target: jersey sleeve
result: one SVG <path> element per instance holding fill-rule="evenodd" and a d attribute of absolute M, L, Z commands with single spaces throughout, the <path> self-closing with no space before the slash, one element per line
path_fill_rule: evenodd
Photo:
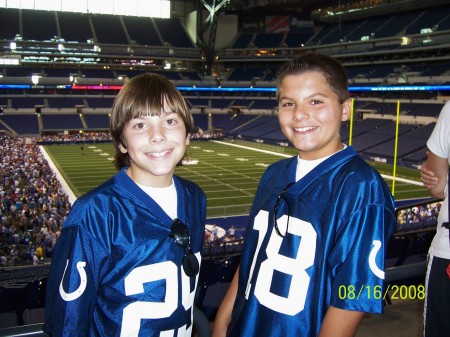
<path fill-rule="evenodd" d="M 352 215 L 336 239 L 337 243 L 334 250 L 330 256 L 329 263 L 331 268 L 335 268 L 335 277 L 332 284 L 331 305 L 338 308 L 366 312 L 381 313 L 383 309 L 384 289 L 384 266 L 386 247 L 395 225 L 395 219 L 393 211 L 383 205 L 369 205 Z"/>
<path fill-rule="evenodd" d="M 68 226 L 63 228 L 54 251 L 47 287 L 44 331 L 53 336 L 87 336 L 89 323 L 92 317 L 96 301 L 96 291 L 99 281 L 97 276 L 101 274 L 101 270 L 107 261 L 107 256 L 102 248 L 88 233 L 78 226 Z"/>

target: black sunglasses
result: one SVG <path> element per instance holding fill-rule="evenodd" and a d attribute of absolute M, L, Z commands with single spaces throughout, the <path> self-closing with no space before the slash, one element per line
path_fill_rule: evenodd
<path fill-rule="evenodd" d="M 275 205 L 274 204 L 273 217 L 274 227 L 276 232 L 280 237 L 284 238 L 288 231 L 289 221 L 289 213 L 286 227 L 286 233 L 283 235 L 279 229 L 277 221 L 277 213 L 278 209 L 281 199 L 284 199 L 284 195 L 287 191 L 295 182 L 291 182 L 286 185 L 282 190 L 278 196 Z M 287 203 L 286 203 L 288 207 L 289 209 L 289 204 Z"/>
<path fill-rule="evenodd" d="M 196 257 L 192 252 L 190 245 L 190 235 L 188 229 L 184 223 L 180 219 L 175 219 L 171 226 L 171 234 L 169 235 L 174 241 L 176 245 L 185 250 L 185 255 L 183 258 L 183 269 L 186 275 L 190 277 L 193 277 L 197 275 L 199 271 L 199 263 Z"/>

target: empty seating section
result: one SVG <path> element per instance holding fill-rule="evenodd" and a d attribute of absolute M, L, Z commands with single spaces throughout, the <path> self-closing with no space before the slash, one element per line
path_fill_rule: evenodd
<path fill-rule="evenodd" d="M 7 97 L 0 97 L 0 107 L 9 107 L 9 102 L 7 101 L 9 101 Z"/>
<path fill-rule="evenodd" d="M 255 35 L 255 37 L 253 41 L 254 46 L 258 48 L 277 48 L 281 46 L 281 43 L 283 39 L 284 35 L 283 33 L 260 33 Z"/>
<path fill-rule="evenodd" d="M 61 77 L 70 78 L 71 75 L 80 75 L 78 71 L 78 69 L 71 69 L 63 68 L 65 69 L 57 68 L 47 68 L 43 71 L 45 71 L 46 76 L 51 77 Z"/>
<path fill-rule="evenodd" d="M 9 68 L 5 68 L 6 70 L 6 76 L 11 77 L 30 77 L 30 79 L 33 74 L 40 74 L 42 73 L 41 69 L 36 68 L 18 67 L 13 67 Z"/>
<path fill-rule="evenodd" d="M 241 129 L 237 130 L 242 136 L 247 137 L 262 138 L 262 139 L 266 138 L 266 135 L 270 133 L 276 132 L 276 133 L 280 132 L 279 122 L 276 116 L 263 116 L 257 121 L 256 121 L 254 126 L 245 129 Z"/>
<path fill-rule="evenodd" d="M 216 109 L 228 109 L 228 108 L 233 100 L 216 98 L 217 99 L 212 99 L 210 100 L 211 104 L 211 108 Z"/>
<path fill-rule="evenodd" d="M 85 43 L 87 40 L 92 39 L 94 35 L 90 27 L 89 18 L 87 14 L 79 13 L 71 13 L 59 12 L 57 13 L 61 36 L 64 40 L 69 42 L 81 42 Z"/>
<path fill-rule="evenodd" d="M 158 73 L 172 80 L 180 80 L 181 78 L 180 74 L 179 72 L 171 71 L 158 71 Z"/>
<path fill-rule="evenodd" d="M 265 133 L 264 139 L 270 140 L 270 141 L 274 143 L 285 142 L 287 141 L 286 138 L 282 132 L 279 128 L 279 126 L 277 126 L 276 129 L 266 134 Z M 275 127 L 275 123 L 274 122 L 270 123 Z"/>
<path fill-rule="evenodd" d="M 55 12 L 44 11 L 22 10 L 23 34 L 23 38 L 27 40 L 45 41 L 49 41 L 59 35 L 58 32 L 56 23 Z"/>
<path fill-rule="evenodd" d="M 12 108 L 17 109 L 34 109 L 36 105 L 37 106 L 44 106 L 45 104 L 44 98 L 30 97 L 22 97 L 18 96 L 20 97 L 12 97 Z"/>
<path fill-rule="evenodd" d="M 289 32 L 286 36 L 284 40 L 285 47 L 286 46 L 290 48 L 297 48 L 307 43 L 312 36 L 313 34 L 308 32 L 308 33 Z"/>
<path fill-rule="evenodd" d="M 108 15 L 99 15 L 91 15 L 90 17 L 92 21 L 98 42 L 100 43 L 119 44 L 129 44 L 127 37 L 123 29 L 120 16 Z"/>
<path fill-rule="evenodd" d="M 355 30 L 356 30 L 361 23 L 358 21 L 356 22 L 351 22 L 343 23 L 339 25 L 333 25 L 333 29 L 331 29 L 327 35 L 323 37 L 322 41 L 321 39 L 321 44 L 330 44 L 348 40 L 347 39 L 347 36 Z"/>
<path fill-rule="evenodd" d="M 88 107 L 91 108 L 111 108 L 115 97 L 89 97 L 84 100 L 88 103 Z"/>
<path fill-rule="evenodd" d="M 182 72 L 180 75 L 182 79 L 189 80 L 200 81 L 202 79 L 200 75 L 198 73 L 194 72 Z"/>
<path fill-rule="evenodd" d="M 208 115 L 206 114 L 202 114 L 198 115 L 198 114 L 193 116 L 194 118 L 194 123 L 195 127 L 197 127 L 203 130 L 203 131 L 207 131 L 208 129 Z"/>
<path fill-rule="evenodd" d="M 254 36 L 254 34 L 248 33 L 242 33 L 238 35 L 232 47 L 232 49 L 246 49 L 250 44 L 253 40 Z"/>
<path fill-rule="evenodd" d="M 442 108 L 442 104 L 436 104 L 416 103 L 402 103 L 400 107 L 401 113 L 413 116 L 420 116 L 437 117 L 439 114 Z"/>
<path fill-rule="evenodd" d="M 188 104 L 191 108 L 205 107 L 209 107 L 210 106 L 209 101 L 208 99 L 198 98 L 186 98 L 186 100 Z"/>
<path fill-rule="evenodd" d="M 110 70 L 96 69 L 83 69 L 79 72 L 83 75 L 82 76 L 90 78 L 115 78 L 114 72 Z"/>
<path fill-rule="evenodd" d="M 155 18 L 154 21 L 159 32 L 163 38 L 163 42 L 168 43 L 171 47 L 189 48 L 194 47 L 192 42 L 186 31 L 178 19 L 161 19 Z"/>
<path fill-rule="evenodd" d="M 19 17 L 20 13 L 18 9 L 10 9 L 0 8 L 0 18 L 1 16 L 0 25 L 0 39 L 9 40 L 13 40 L 16 35 L 20 33 L 20 28 L 19 24 L 20 22 Z"/>
<path fill-rule="evenodd" d="M 410 25 L 407 28 L 405 34 L 420 34 L 422 29 L 428 28 L 433 29 L 436 24 L 437 27 L 441 21 L 445 20 L 445 18 L 449 16 L 450 13 L 446 11 L 433 9 L 428 10 L 423 12 L 421 16 Z"/>
<path fill-rule="evenodd" d="M 450 28 L 450 14 L 447 7 L 435 7 L 424 10 L 420 9 L 415 11 L 403 12 L 392 15 L 381 16 L 368 19 L 359 19 L 347 22 L 342 22 L 338 24 L 325 24 L 312 39 L 310 39 L 306 45 L 328 44 L 337 43 L 341 41 L 359 41 L 362 37 L 377 38 L 381 38 L 395 36 L 401 34 L 420 34 L 422 29 L 429 28 L 436 31 L 446 30 Z"/>
<path fill-rule="evenodd" d="M 240 114 L 238 115 L 212 115 L 212 122 L 214 127 L 218 129 L 222 129 L 224 133 L 229 134 L 231 133 L 231 131 L 237 128 L 241 125 L 244 125 L 256 117 L 252 115 L 244 115 Z"/>
<path fill-rule="evenodd" d="M 47 100 L 49 109 L 50 108 L 71 108 L 74 110 L 77 105 L 79 106 L 84 105 L 84 102 L 82 98 L 70 97 L 56 97 L 54 98 L 48 98 Z"/>
<path fill-rule="evenodd" d="M 43 114 L 41 115 L 43 126 L 43 130 L 47 131 L 50 130 L 80 130 L 84 129 L 84 128 L 79 115 L 78 114 L 72 115 L 65 114 L 57 115 L 49 115 Z"/>
<path fill-rule="evenodd" d="M 370 148 L 395 137 L 395 123 L 392 121 L 387 121 L 383 120 L 383 124 L 376 127 L 368 130 L 363 134 L 357 129 L 358 136 L 353 136 L 352 144 L 356 150 L 361 152 L 365 151 Z M 355 130 L 358 125 L 355 125 L 353 130 Z M 409 126 L 404 126 L 400 125 L 400 127 L 407 127 Z M 382 121 L 378 121 L 379 123 Z"/>
<path fill-rule="evenodd" d="M 231 102 L 230 106 L 245 108 L 248 108 L 252 101 L 247 99 L 232 99 Z"/>
<path fill-rule="evenodd" d="M 423 76 L 440 76 L 445 74 L 446 72 L 447 74 L 449 73 L 449 69 L 448 64 L 430 64 L 432 65 L 424 66 L 424 71 L 420 74 Z"/>
<path fill-rule="evenodd" d="M 384 17 L 372 18 L 363 20 L 361 25 L 357 29 L 353 31 L 346 37 L 346 41 L 350 42 L 353 41 L 360 41 L 362 37 L 374 37 L 376 32 L 378 28 L 385 24 L 386 20 L 387 19 L 383 16 Z"/>
<path fill-rule="evenodd" d="M 258 128 L 267 123 L 271 121 L 274 118 L 271 116 L 256 115 L 258 116 L 253 116 L 253 118 L 248 122 L 238 126 L 229 133 L 233 136 L 237 136 L 238 135 L 245 136 L 249 130 L 251 130 L 255 128 Z"/>
<path fill-rule="evenodd" d="M 355 139 L 355 138 L 361 135 L 364 136 L 368 132 L 385 124 L 389 122 L 385 120 L 371 119 L 367 119 L 360 121 L 355 121 L 353 125 L 352 136 L 352 143 Z M 344 143 L 349 143 L 350 133 L 350 127 L 349 123 L 343 123 L 341 127 L 341 138 Z"/>
<path fill-rule="evenodd" d="M 5 123 L 20 135 L 39 135 L 40 133 L 37 116 L 33 115 L 0 115 L 0 120 Z"/>
<path fill-rule="evenodd" d="M 252 110 L 271 110 L 277 107 L 277 103 L 274 99 L 270 99 L 269 98 L 265 99 L 256 99 L 252 101 L 254 102 L 250 105 L 249 109 Z"/>
<path fill-rule="evenodd" d="M 87 125 L 88 129 L 96 130 L 100 130 L 104 129 L 109 130 L 110 119 L 108 115 L 104 114 L 84 114 L 84 118 Z"/>
<path fill-rule="evenodd" d="M 135 41 L 138 45 L 162 46 L 162 42 L 159 37 L 156 30 L 151 18 L 130 17 L 122 16 L 124 22 L 131 41 Z"/>
<path fill-rule="evenodd" d="M 401 158 L 410 153 L 417 151 L 426 147 L 426 140 L 431 133 L 432 129 L 428 126 L 420 127 L 416 127 L 412 130 L 408 131 L 404 130 L 408 127 L 405 125 L 400 125 L 399 137 L 398 142 L 397 156 Z M 373 147 L 365 151 L 366 154 L 386 157 L 387 158 L 394 158 L 394 148 L 395 144 L 394 133 L 389 137 L 392 139 L 385 138 L 383 143 Z"/>
<path fill-rule="evenodd" d="M 251 81 L 254 79 L 260 79 L 262 78 L 264 73 L 264 69 L 259 67 L 251 67 L 241 68 L 237 67 L 235 68 L 234 68 L 227 80 L 230 81 Z"/>

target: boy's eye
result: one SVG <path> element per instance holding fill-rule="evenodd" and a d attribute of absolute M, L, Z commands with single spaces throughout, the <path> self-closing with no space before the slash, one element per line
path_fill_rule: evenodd
<path fill-rule="evenodd" d="M 142 129 L 144 126 L 144 124 L 142 123 L 136 123 L 134 127 L 137 129 Z"/>
<path fill-rule="evenodd" d="M 293 106 L 293 102 L 287 101 L 289 102 L 282 102 L 281 105 L 283 107 L 289 107 Z"/>
<path fill-rule="evenodd" d="M 314 105 L 320 104 L 323 102 L 321 101 L 316 99 L 312 99 L 314 100 L 311 100 L 311 104 Z"/>
<path fill-rule="evenodd" d="M 175 126 L 177 124 L 178 120 L 175 118 L 169 118 L 171 119 L 167 119 L 166 122 L 169 126 Z"/>

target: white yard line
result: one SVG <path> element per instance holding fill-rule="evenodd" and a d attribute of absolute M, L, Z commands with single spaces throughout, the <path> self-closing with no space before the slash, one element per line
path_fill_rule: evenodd
<path fill-rule="evenodd" d="M 248 150 L 265 153 L 282 157 L 292 157 L 293 155 L 274 152 L 266 150 L 258 149 L 245 146 L 226 142 L 220 141 L 213 141 L 213 142 L 225 145 L 241 148 Z M 397 181 L 404 182 L 415 185 L 419 186 L 423 186 L 424 185 L 420 182 L 413 180 L 402 178 L 396 177 L 395 180 Z M 393 176 L 385 175 L 386 174 L 381 174 L 382 177 L 386 179 L 393 180 Z"/>
<path fill-rule="evenodd" d="M 57 168 L 53 162 L 51 158 L 45 150 L 43 146 L 39 146 L 39 148 L 44 157 L 47 161 L 49 166 L 51 169 L 56 175 L 61 185 L 63 192 L 67 194 L 70 204 L 73 205 L 73 204 L 77 198 L 67 183 L 62 175 Z"/>

